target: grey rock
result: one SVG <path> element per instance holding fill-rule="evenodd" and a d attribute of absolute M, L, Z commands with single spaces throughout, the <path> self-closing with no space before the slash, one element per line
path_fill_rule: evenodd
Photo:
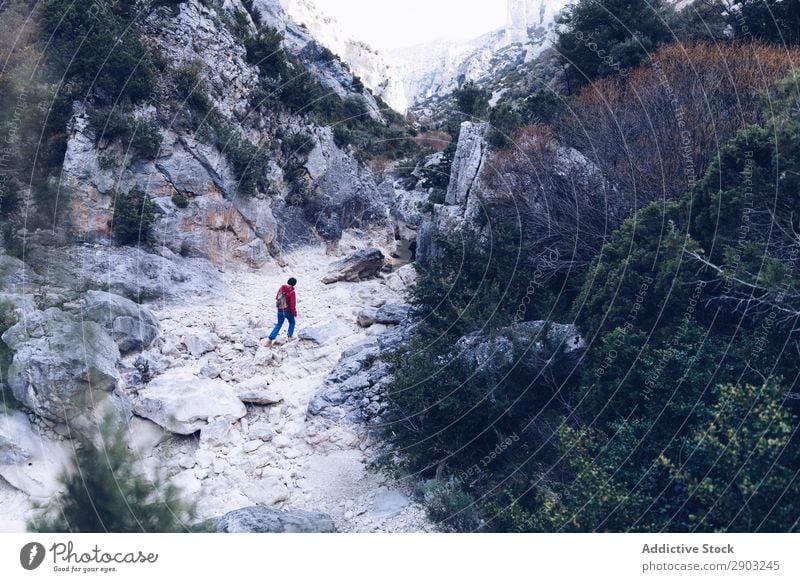
<path fill-rule="evenodd" d="M 271 506 L 282 503 L 288 499 L 289 495 L 288 487 L 277 477 L 273 476 L 268 476 L 261 479 L 253 480 L 247 483 L 243 491 L 247 498 L 257 505 L 262 506 Z"/>
<path fill-rule="evenodd" d="M 264 507 L 249 507 L 230 512 L 215 521 L 218 533 L 332 533 L 336 531 L 333 521 L 328 515 L 320 513 L 313 513 L 299 510 L 286 512 Z"/>
<path fill-rule="evenodd" d="M 146 388 L 140 391 L 134 402 L 134 412 L 138 415 L 149 419 L 171 432 L 186 435 L 191 434 L 208 426 L 208 420 L 221 417 L 233 422 L 245 416 L 246 408 L 230 386 L 221 380 L 202 379 L 194 376 L 191 369 L 173 369 L 151 381 Z"/>
<path fill-rule="evenodd" d="M 409 499 L 401 491 L 383 489 L 376 494 L 372 508 L 371 513 L 374 517 L 383 519 L 393 517 L 401 513 L 409 504 Z"/>
<path fill-rule="evenodd" d="M 324 345 L 348 334 L 350 332 L 345 325 L 337 321 L 334 321 L 324 325 L 303 329 L 298 334 L 299 339 L 303 340 L 310 341 L 317 345 Z"/>
<path fill-rule="evenodd" d="M 274 429 L 267 423 L 262 422 L 249 426 L 248 436 L 253 439 L 258 439 L 262 441 L 271 441 L 275 437 L 276 433 Z"/>
<path fill-rule="evenodd" d="M 242 403 L 266 406 L 275 404 L 282 401 L 283 397 L 273 392 L 265 390 L 249 390 L 238 392 L 237 394 Z"/>
<path fill-rule="evenodd" d="M 3 340 L 15 353 L 8 371 L 8 384 L 16 398 L 41 417 L 58 422 L 72 422 L 95 408 L 95 404 L 103 401 L 102 394 L 111 392 L 117 387 L 120 377 L 116 367 L 120 360 L 120 352 L 115 342 L 102 327 L 91 321 L 77 322 L 69 315 L 55 308 L 41 312 L 35 312 L 2 334 Z"/>
<path fill-rule="evenodd" d="M 0 272 L 3 276 L 0 279 L 0 290 L 16 295 L 24 291 L 28 292 L 36 286 L 44 284 L 45 280 L 19 259 L 6 255 L 0 255 Z"/>
<path fill-rule="evenodd" d="M 164 299 L 183 303 L 189 296 L 201 301 L 204 297 L 225 295 L 228 290 L 221 280 L 219 270 L 205 259 L 186 259 L 175 255 L 165 249 L 161 249 L 163 256 L 150 253 L 143 249 L 132 247 L 112 247 L 105 245 L 78 245 L 62 247 L 32 248 L 29 259 L 33 267 L 48 271 L 54 285 L 68 289 L 107 291 L 132 300 L 137 303 Z"/>
<path fill-rule="evenodd" d="M 191 355 L 196 358 L 214 350 L 221 340 L 216 334 L 206 332 L 204 333 L 187 336 L 184 341 L 184 344 Z"/>
<path fill-rule="evenodd" d="M 367 279 L 376 275 L 385 265 L 386 258 L 382 252 L 378 249 L 374 248 L 356 252 L 341 260 L 331 264 L 329 272 L 323 277 L 322 283 L 329 284 L 341 281 L 357 281 Z"/>
<path fill-rule="evenodd" d="M 473 190 L 480 182 L 480 176 L 488 154 L 488 145 L 485 138 L 489 128 L 489 123 L 482 123 L 464 122 L 461 126 L 457 148 L 453 159 L 451 175 L 445 201 L 449 205 L 465 206 Z"/>
<path fill-rule="evenodd" d="M 201 428 L 200 433 L 200 444 L 204 447 L 221 447 L 230 441 L 233 428 L 232 421 L 228 418 L 217 418 L 217 419 L 209 421 L 207 425 Z"/>
<path fill-rule="evenodd" d="M 476 365 L 508 366 L 513 365 L 518 357 L 527 365 L 537 368 L 550 364 L 560 357 L 565 357 L 574 364 L 579 361 L 586 348 L 585 340 L 575 325 L 569 324 L 560 324 L 541 321 L 519 323 L 500 330 L 496 337 L 489 338 L 479 332 L 460 339 L 457 343 L 462 352 L 462 357 L 470 358 Z M 519 355 L 518 350 L 523 350 Z"/>
<path fill-rule="evenodd" d="M 153 313 L 148 309 L 118 295 L 100 291 L 89 291 L 84 295 L 82 312 L 84 318 L 99 324 L 109 331 L 123 354 L 135 351 L 140 351 L 150 346 L 159 335 L 159 322 Z"/>
<path fill-rule="evenodd" d="M 62 443 L 46 438 L 38 432 L 23 412 L 18 411 L 11 414 L 0 414 L 0 476 L 13 486 L 40 501 L 47 500 L 58 491 L 60 484 L 60 477 L 69 464 L 70 450 L 66 443 Z"/>
<path fill-rule="evenodd" d="M 407 318 L 409 310 L 407 306 L 396 304 L 388 304 L 378 309 L 368 308 L 361 311 L 358 316 L 357 321 L 358 325 L 362 327 L 369 327 L 375 324 L 394 325 L 401 323 Z"/>

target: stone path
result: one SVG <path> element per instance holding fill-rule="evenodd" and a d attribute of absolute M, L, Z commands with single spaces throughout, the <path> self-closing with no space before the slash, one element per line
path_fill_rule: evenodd
<path fill-rule="evenodd" d="M 348 425 L 327 433 L 325 441 L 308 440 L 305 427 L 307 403 L 345 350 L 387 329 L 379 323 L 365 330 L 357 325 L 357 315 L 364 308 L 404 302 L 406 289 L 398 273 L 360 283 L 321 284 L 322 278 L 332 260 L 321 247 L 300 250 L 285 256 L 286 266 L 269 265 L 257 272 L 236 272 L 224 275 L 232 294 L 205 304 L 187 304 L 157 311 L 162 328 L 161 345 L 144 354 L 155 372 L 178 369 L 196 376 L 220 379 L 232 385 L 260 385 L 282 401 L 270 406 L 247 405 L 247 416 L 234 423 L 223 420 L 196 436 L 165 435 L 153 422 L 137 418 L 131 426 L 132 437 L 139 443 L 144 465 L 154 470 L 166 467 L 174 482 L 198 501 L 201 518 L 216 516 L 252 504 L 329 513 L 340 531 L 425 531 L 433 529 L 426 519 L 422 507 L 409 501 L 409 492 L 364 468 L 366 446 Z M 278 345 L 271 350 L 264 345 L 274 323 L 274 297 L 277 290 L 291 275 L 297 278 L 298 307 L 297 334 L 300 339 L 285 343 L 285 327 Z M 340 246 L 343 253 L 363 247 L 370 241 L 345 239 Z M 133 358 L 128 358 L 129 374 L 133 374 Z"/>

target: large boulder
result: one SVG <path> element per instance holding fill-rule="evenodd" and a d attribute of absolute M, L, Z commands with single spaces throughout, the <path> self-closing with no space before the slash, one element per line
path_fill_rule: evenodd
<path fill-rule="evenodd" d="M 560 324 L 542 321 L 530 321 L 518 323 L 503 329 L 495 337 L 489 337 L 479 332 L 461 338 L 457 343 L 463 356 L 470 359 L 479 366 L 489 363 L 494 366 L 501 365 L 512 366 L 519 359 L 526 365 L 537 368 L 545 365 L 549 365 L 562 358 L 567 358 L 575 364 L 585 352 L 586 344 L 585 340 L 575 325 L 569 324 Z"/>
<path fill-rule="evenodd" d="M 18 411 L 11 414 L 0 414 L 0 476 L 14 487 L 39 500 L 48 499 L 59 490 L 59 478 L 68 465 L 70 457 L 70 450 L 65 444 L 45 438 L 36 431 L 26 415 L 22 412 Z"/>
<path fill-rule="evenodd" d="M 323 277 L 322 282 L 326 284 L 330 284 L 341 281 L 348 281 L 353 282 L 370 278 L 375 276 L 385 265 L 386 257 L 380 249 L 373 248 L 356 252 L 341 260 L 335 262 L 330 265 L 329 272 Z"/>
<path fill-rule="evenodd" d="M 56 308 L 43 311 L 35 311 L 4 333 L 2 339 L 15 354 L 8 370 L 8 385 L 17 399 L 37 414 L 52 421 L 71 422 L 92 410 L 103 400 L 102 396 L 117 388 L 120 377 L 116 367 L 120 360 L 120 352 L 114 340 L 99 324 L 89 321 L 77 321 L 70 315 Z"/>
<path fill-rule="evenodd" d="M 302 340 L 311 342 L 317 345 L 326 345 L 348 334 L 349 330 L 345 325 L 338 321 L 334 321 L 315 327 L 301 329 L 297 336 Z"/>
<path fill-rule="evenodd" d="M 479 184 L 480 178 L 489 150 L 486 137 L 489 127 L 488 123 L 463 122 L 461 126 L 457 147 L 453 160 L 450 181 L 448 187 L 445 201 L 446 205 L 454 205 L 465 206 L 474 188 Z"/>
<path fill-rule="evenodd" d="M 360 311 L 357 320 L 359 326 L 366 328 L 375 324 L 394 325 L 401 323 L 407 318 L 409 311 L 409 307 L 404 305 L 394 304 L 388 304 L 377 309 L 373 308 L 366 308 Z"/>
<path fill-rule="evenodd" d="M 104 327 L 111 335 L 117 343 L 121 353 L 125 354 L 136 351 L 141 351 L 150 346 L 159 334 L 159 321 L 150 310 L 127 299 L 118 295 L 100 291 L 88 291 L 83 297 L 83 317 Z"/>
<path fill-rule="evenodd" d="M 191 369 L 187 368 L 172 369 L 151 381 L 144 389 L 140 391 L 134 401 L 134 412 L 138 415 L 149 419 L 172 433 L 187 435 L 192 434 L 206 427 L 211 419 L 223 418 L 233 423 L 246 415 L 246 407 L 238 397 L 234 389 L 221 380 L 205 379 L 196 377 Z"/>
<path fill-rule="evenodd" d="M 216 521 L 217 532 L 222 533 L 335 533 L 336 529 L 332 519 L 328 515 L 321 513 L 313 513 L 299 510 L 291 511 L 281 511 L 259 506 L 239 509 L 228 513 Z"/>

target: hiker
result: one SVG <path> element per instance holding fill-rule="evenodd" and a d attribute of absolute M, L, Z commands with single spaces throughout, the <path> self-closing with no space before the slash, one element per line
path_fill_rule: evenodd
<path fill-rule="evenodd" d="M 281 286 L 276 297 L 276 302 L 278 313 L 278 320 L 277 324 L 269 336 L 268 346 L 272 347 L 283 326 L 285 320 L 289 321 L 288 336 L 290 341 L 294 339 L 295 317 L 297 316 L 295 287 L 297 283 L 296 279 L 293 277 L 288 280 L 288 284 Z"/>

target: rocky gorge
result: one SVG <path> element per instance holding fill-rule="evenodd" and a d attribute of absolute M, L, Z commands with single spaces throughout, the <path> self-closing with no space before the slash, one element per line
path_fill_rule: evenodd
<path fill-rule="evenodd" d="M 213 3 L 189 0 L 172 7 L 158 6 L 136 24 L 138 35 L 158 52 L 166 72 L 157 101 L 129 108 L 127 122 L 155 127 L 159 145 L 146 155 L 108 129 L 115 118 L 100 116 L 90 100 L 70 103 L 61 172 L 51 180 L 64 195 L 63 210 L 50 228 L 19 229 L 25 252 L 0 256 L 0 299 L 8 315 L 2 339 L 8 358 L 0 423 L 0 531 L 22 531 L 33 515 L 32 504 L 45 504 L 60 493 L 76 447 L 109 416 L 125 424 L 126 442 L 147 476 L 162 475 L 198 508 L 197 518 L 219 531 L 436 532 L 413 481 L 367 468 L 381 449 L 380 432 L 395 371 L 385 356 L 410 341 L 415 326 L 410 299 L 419 271 L 442 256 L 441 242 L 492 237 L 479 218 L 491 193 L 484 178 L 490 172 L 489 123 L 462 122 L 443 199 L 435 202 L 421 175 L 443 160 L 443 153 L 426 152 L 405 170 L 397 160 L 368 159 L 351 143 L 342 143 L 341 125 L 272 101 L 264 95 L 264 73 L 251 56 L 253 34 L 278 30 L 289 68 L 302 69 L 337 103 L 357 103 L 366 124 L 347 131 L 377 131 L 369 143 L 385 141 L 392 114 L 343 61 L 329 54 L 307 29 L 290 19 L 279 1 Z M 536 366 L 559 355 L 578 360 L 586 344 L 575 326 L 519 321 L 504 331 L 536 345 L 529 358 Z M 268 347 L 276 291 L 290 277 L 298 278 L 298 338 Z M 140 211 L 136 244 L 119 244 L 115 229 L 120 200 L 133 191 L 142 194 L 141 207 L 152 205 L 152 224 L 145 229 Z M 465 361 L 480 367 L 497 353 L 511 354 L 512 343 L 477 332 L 456 342 Z M 176 103 L 174 87 L 189 78 L 191 92 Z M 383 83 L 384 97 L 403 101 L 397 86 Z M 251 163 L 259 166 L 248 192 L 243 191 Z M 400 255 L 416 244 L 416 265 Z M 196 92 L 201 106 L 188 104 Z M 380 90 L 379 78 L 366 81 Z"/>

